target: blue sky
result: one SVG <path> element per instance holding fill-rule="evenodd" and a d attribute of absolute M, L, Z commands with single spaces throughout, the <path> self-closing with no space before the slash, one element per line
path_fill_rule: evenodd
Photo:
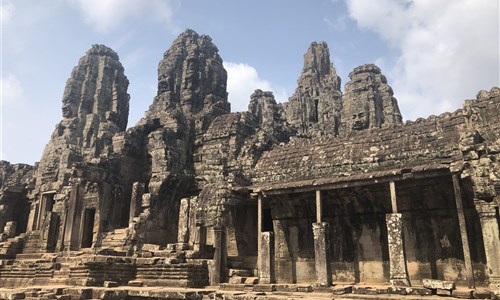
<path fill-rule="evenodd" d="M 0 159 L 31 164 L 38 160 L 55 126 L 61 119 L 61 100 L 65 84 L 73 68 L 93 43 L 101 43 L 111 47 L 118 53 L 130 82 L 129 91 L 131 97 L 129 127 L 137 122 L 151 103 L 156 91 L 158 63 L 177 35 L 188 28 L 212 37 L 228 71 L 228 92 L 233 111 L 245 110 L 253 89 L 273 90 L 278 101 L 284 102 L 293 94 L 303 63 L 303 55 L 311 42 L 324 40 L 328 43 L 332 61 L 344 84 L 349 80 L 348 74 L 354 67 L 366 63 L 377 63 L 395 91 L 405 121 L 459 109 L 465 99 L 474 98 L 479 90 L 499 86 L 499 0 L 258 0 L 248 1 L 218 0 L 212 1 L 170 0 L 1 0 L 2 45 L 1 86 L 2 105 Z"/>

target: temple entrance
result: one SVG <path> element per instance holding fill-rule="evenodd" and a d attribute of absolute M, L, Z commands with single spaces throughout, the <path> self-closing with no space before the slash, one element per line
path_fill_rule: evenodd
<path fill-rule="evenodd" d="M 41 229 L 41 226 L 45 218 L 47 212 L 49 212 L 53 210 L 55 192 L 46 192 L 48 193 L 43 193 L 41 196 L 38 212 L 35 217 L 36 218 L 36 222 L 33 229 L 36 230 Z"/>
<path fill-rule="evenodd" d="M 95 208 L 88 208 L 84 210 L 83 223 L 83 227 L 81 243 L 81 248 L 89 248 L 92 246 L 93 236 L 94 221 L 95 215 Z"/>

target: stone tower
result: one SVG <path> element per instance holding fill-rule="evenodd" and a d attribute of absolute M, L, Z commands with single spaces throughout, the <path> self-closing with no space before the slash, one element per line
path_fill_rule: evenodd
<path fill-rule="evenodd" d="M 92 162 L 97 163 L 107 156 L 112 150 L 112 139 L 113 135 L 126 129 L 129 109 L 128 80 L 124 73 L 124 69 L 120 62 L 117 54 L 111 49 L 103 45 L 93 45 L 79 61 L 78 65 L 74 68 L 66 84 L 62 101 L 62 111 L 63 119 L 57 124 L 49 142 L 45 148 L 36 172 L 36 191 L 58 190 L 60 186 L 66 185 L 71 172 L 72 164 L 79 162 Z"/>
<path fill-rule="evenodd" d="M 373 64 L 365 64 L 354 69 L 349 75 L 351 81 L 345 84 L 345 93 L 343 99 L 342 124 L 342 132 L 347 133 L 372 128 L 379 128 L 402 123 L 402 118 L 396 98 L 393 97 L 393 90 L 387 83 L 387 79 L 381 72 L 380 68 Z"/>
<path fill-rule="evenodd" d="M 172 121 L 181 119 L 179 113 L 188 120 L 198 119 L 196 123 L 196 130 L 205 130 L 212 119 L 217 115 L 230 112 L 230 104 L 227 100 L 227 73 L 222 64 L 222 60 L 219 55 L 217 47 L 213 44 L 211 38 L 205 35 L 199 35 L 194 31 L 188 29 L 180 35 L 174 41 L 170 49 L 165 52 L 164 57 L 159 63 L 158 72 L 158 89 L 157 94 L 145 116 L 138 124 L 143 124 L 148 120 L 158 119 L 161 125 L 172 126 Z"/>
<path fill-rule="evenodd" d="M 330 61 L 330 56 L 328 47 L 326 42 L 313 42 L 304 56 L 304 64 L 301 75 L 298 80 L 298 86 L 295 92 L 291 97 L 285 109 L 287 121 L 296 128 L 300 135 L 310 136 L 328 134 L 336 134 L 339 126 L 340 111 L 342 107 L 342 101 L 340 88 L 341 80 Z"/>

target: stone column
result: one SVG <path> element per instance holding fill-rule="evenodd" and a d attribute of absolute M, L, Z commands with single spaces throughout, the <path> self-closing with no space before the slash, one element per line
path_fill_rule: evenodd
<path fill-rule="evenodd" d="M 263 199 L 262 198 L 262 194 L 258 193 L 257 204 L 257 241 L 258 245 L 257 256 L 258 254 L 257 266 L 259 273 L 262 266 L 262 248 L 261 244 L 262 226 L 262 203 Z"/>
<path fill-rule="evenodd" d="M 322 201 L 321 192 L 320 190 L 316 190 L 316 215 L 317 223 L 321 223 L 322 221 Z"/>
<path fill-rule="evenodd" d="M 317 283 L 321 286 L 330 286 L 332 282 L 331 281 L 331 273 L 329 259 L 330 248 L 328 235 L 329 233 L 329 223 L 313 223 L 314 244 L 315 254 L 315 267 L 317 278 Z"/>
<path fill-rule="evenodd" d="M 193 247 L 194 252 L 198 252 L 202 258 L 205 254 L 205 249 L 206 241 L 207 231 L 206 227 L 197 226 L 196 229 L 196 238 Z"/>
<path fill-rule="evenodd" d="M 489 283 L 489 289 L 496 290 L 500 289 L 500 237 L 498 219 L 497 215 L 498 213 L 494 203 L 493 202 L 487 203 L 483 201 L 476 201 L 476 208 L 478 212 L 482 231 L 484 247 L 486 258 L 486 272 Z"/>
<path fill-rule="evenodd" d="M 145 185 L 144 183 L 136 182 L 134 182 L 132 186 L 129 217 L 129 224 L 131 224 L 133 220 L 133 218 L 138 217 L 142 211 L 142 197 L 144 193 Z"/>
<path fill-rule="evenodd" d="M 180 201 L 179 213 L 178 226 L 178 235 L 177 242 L 180 243 L 187 244 L 189 241 L 189 223 L 190 215 L 189 217 L 190 207 L 190 199 L 188 198 L 182 198 Z"/>
<path fill-rule="evenodd" d="M 274 232 L 262 232 L 260 240 L 261 240 L 261 250 L 259 253 L 260 258 L 259 279 L 259 284 L 269 284 L 274 283 L 275 279 L 274 272 Z"/>
<path fill-rule="evenodd" d="M 410 286 L 410 282 L 409 282 L 404 249 L 403 232 L 402 214 L 397 212 L 397 203 L 395 182 L 391 180 L 390 187 L 392 213 L 386 215 L 386 221 L 388 241 L 390 272 L 390 283 L 394 286 Z"/>
<path fill-rule="evenodd" d="M 64 233 L 64 250 L 67 251 L 74 250 L 78 247 L 78 235 L 79 225 L 78 214 L 77 210 L 79 209 L 78 205 L 79 189 L 79 185 L 74 185 L 71 190 L 70 195 L 68 212 L 66 218 Z"/>
<path fill-rule="evenodd" d="M 27 230 L 28 231 L 32 231 L 36 230 L 35 226 L 36 222 L 35 221 L 37 217 L 38 205 L 33 201 L 30 206 L 30 211 L 28 219 Z"/>
<path fill-rule="evenodd" d="M 460 230 L 462 246 L 467 277 L 468 284 L 469 288 L 474 288 L 475 284 L 472 264 L 467 233 L 467 229 L 463 207 L 462 196 L 459 179 L 457 173 L 452 175 L 454 189 L 455 199 Z"/>
<path fill-rule="evenodd" d="M 224 280 L 224 276 L 223 272 L 225 271 L 225 256 L 224 252 L 225 250 L 224 235 L 224 231 L 222 227 L 214 227 L 214 250 L 213 267 L 211 279 L 211 285 L 214 286 L 219 285 Z"/>

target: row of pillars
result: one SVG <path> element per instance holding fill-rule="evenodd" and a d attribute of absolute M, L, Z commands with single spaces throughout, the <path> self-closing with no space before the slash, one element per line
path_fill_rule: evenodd
<path fill-rule="evenodd" d="M 396 183 L 390 180 L 389 184 L 392 212 L 386 215 L 386 222 L 389 254 L 390 274 L 390 281 L 391 285 L 400 286 L 410 286 L 406 262 L 404 247 L 402 214 L 398 212 L 396 188 Z M 332 283 L 332 272 L 330 265 L 329 224 L 323 221 L 322 195 L 321 190 L 316 190 L 316 223 L 312 224 L 314 239 L 315 263 L 315 268 L 317 280 L 317 284 L 323 286 L 330 286 Z M 262 194 L 258 194 L 258 259 L 259 283 L 274 283 L 275 279 L 274 272 L 274 239 L 273 232 L 262 232 L 262 223 L 263 199 Z M 461 191 L 458 175 L 453 174 L 453 184 L 463 249 L 467 279 L 469 287 L 474 287 L 474 279 L 462 200 Z"/>

